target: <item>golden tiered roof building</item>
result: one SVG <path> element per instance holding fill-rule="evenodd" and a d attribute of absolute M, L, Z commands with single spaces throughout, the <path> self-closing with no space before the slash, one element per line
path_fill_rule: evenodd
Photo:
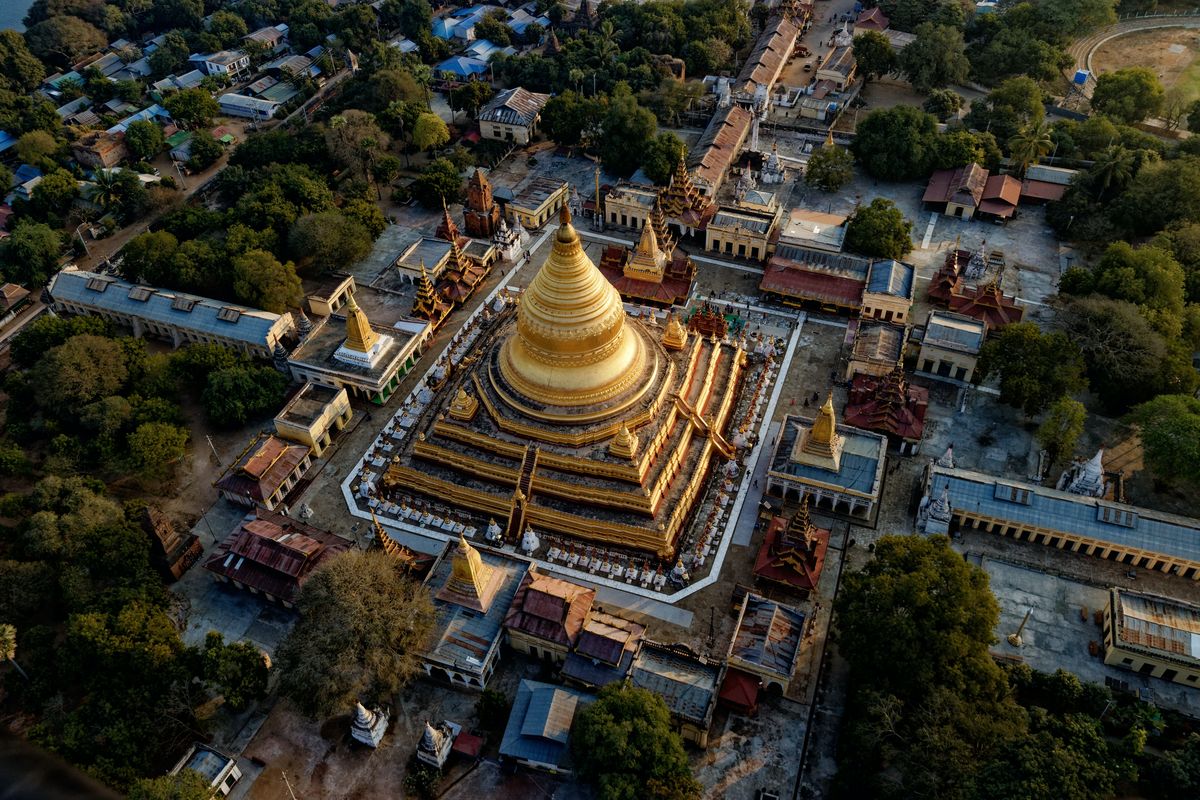
<path fill-rule="evenodd" d="M 661 328 L 627 316 L 618 293 L 588 257 L 564 207 L 549 256 L 516 305 L 504 311 L 469 363 L 439 395 L 427 420 L 392 463 L 384 481 L 384 491 L 399 499 L 449 504 L 481 519 L 507 520 L 505 539 L 515 543 L 528 526 L 546 533 L 673 558 L 717 459 L 733 458 L 734 450 L 724 437 L 737 403 L 746 356 L 739 346 L 686 332 L 674 318 Z"/>

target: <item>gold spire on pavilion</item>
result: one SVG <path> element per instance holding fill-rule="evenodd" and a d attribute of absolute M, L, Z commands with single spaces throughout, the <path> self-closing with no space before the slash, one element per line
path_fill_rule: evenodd
<path fill-rule="evenodd" d="M 455 397 L 450 406 L 448 413 L 450 417 L 460 421 L 469 421 L 474 415 L 478 408 L 479 401 L 467 393 L 463 387 L 460 387 Z"/>
<path fill-rule="evenodd" d="M 560 210 L 560 225 L 554 237 L 552 251 L 519 300 L 516 331 L 504 344 L 500 364 L 503 377 L 523 395 L 547 405 L 573 407 L 603 403 L 629 388 L 644 372 L 646 353 L 642 339 L 626 327 L 626 316 L 619 294 L 586 255 L 566 205 Z"/>
<path fill-rule="evenodd" d="M 446 582 L 436 596 L 439 599 L 486 613 L 503 577 L 502 573 L 483 563 L 480 553 L 460 534 L 458 545 L 452 559 L 451 573 Z"/>
<path fill-rule="evenodd" d="M 674 312 L 670 312 L 664 330 L 661 340 L 663 347 L 669 350 L 679 351 L 684 349 L 688 335 L 687 331 Z"/>
<path fill-rule="evenodd" d="M 626 277 L 644 280 L 649 279 L 661 281 L 665 272 L 668 262 L 668 255 L 660 249 L 657 236 L 652 223 L 647 220 L 633 254 L 625 266 L 623 272 Z"/>
<path fill-rule="evenodd" d="M 363 353 L 368 353 L 380 337 L 373 331 L 365 314 L 358 306 L 352 292 L 348 296 L 346 321 L 347 333 L 344 345 L 347 349 Z"/>
<path fill-rule="evenodd" d="M 639 443 L 638 437 L 630 431 L 626 424 L 622 424 L 618 431 L 617 435 L 610 441 L 609 450 L 610 454 L 618 458 L 632 460 L 636 454 Z"/>
<path fill-rule="evenodd" d="M 837 421 L 834 409 L 831 390 L 810 429 L 804 432 L 793 455 L 797 460 L 837 471 L 840 467 L 840 458 L 844 441 L 837 431 Z"/>

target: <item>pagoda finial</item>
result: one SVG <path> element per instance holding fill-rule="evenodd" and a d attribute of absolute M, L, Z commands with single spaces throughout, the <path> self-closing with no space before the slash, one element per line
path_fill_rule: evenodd
<path fill-rule="evenodd" d="M 560 209 L 559 215 L 560 225 L 566 226 L 572 224 L 572 219 L 568 203 L 564 203 Z"/>
<path fill-rule="evenodd" d="M 826 445 L 832 442 L 833 438 L 836 434 L 836 419 L 831 390 L 828 394 L 825 402 L 822 406 L 814 423 L 810 439 L 813 443 Z"/>

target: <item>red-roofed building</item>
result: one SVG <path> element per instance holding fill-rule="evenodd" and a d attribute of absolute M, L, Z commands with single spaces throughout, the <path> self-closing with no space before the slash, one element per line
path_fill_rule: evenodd
<path fill-rule="evenodd" d="M 275 513 L 259 511 L 244 518 L 236 529 L 221 543 L 204 566 L 220 580 L 291 607 L 301 587 L 313 570 L 326 560 L 350 549 L 352 543 L 332 533 L 315 528 Z"/>
<path fill-rule="evenodd" d="M 916 454 L 921 440 L 928 403 L 928 389 L 909 384 L 901 366 L 897 364 L 890 373 L 882 377 L 865 374 L 856 375 L 851 383 L 848 402 L 843 415 L 845 424 L 887 435 L 890 444 L 896 446 L 902 454 Z"/>
<path fill-rule="evenodd" d="M 973 163 L 954 169 L 937 170 L 933 173 L 922 198 L 924 203 L 946 215 L 968 219 L 972 218 L 978 209 L 983 197 L 988 178 L 988 171 L 977 164 Z"/>
<path fill-rule="evenodd" d="M 754 571 L 755 581 L 807 598 L 818 584 L 825 560 L 830 538 L 830 530 L 817 528 L 811 523 L 806 502 L 792 518 L 775 517 L 770 524 L 756 558 Z"/>
<path fill-rule="evenodd" d="M 992 175 L 987 178 L 977 212 L 981 215 L 1000 220 L 1007 220 L 1013 217 L 1016 213 L 1021 194 L 1021 182 L 1010 175 Z"/>
<path fill-rule="evenodd" d="M 807 306 L 833 312 L 856 312 L 861 309 L 869 265 L 866 260 L 844 255 L 811 250 L 781 243 L 767 263 L 759 287 L 769 298 L 788 305 Z"/>
<path fill-rule="evenodd" d="M 758 676 L 730 667 L 726 672 L 718 697 L 718 704 L 736 714 L 744 716 L 756 716 L 758 708 L 757 703 L 762 681 Z"/>
<path fill-rule="evenodd" d="M 221 495 L 231 502 L 253 508 L 257 506 L 271 511 L 280 505 L 311 465 L 311 448 L 305 445 L 286 441 L 273 435 L 259 435 L 244 452 L 241 458 L 224 473 L 215 484 Z"/>
<path fill-rule="evenodd" d="M 966 287 L 958 294 L 952 295 L 949 302 L 950 310 L 985 322 L 989 332 L 996 331 L 1011 323 L 1021 322 L 1024 310 L 1018 305 L 1014 296 L 1003 294 L 995 281 L 980 287 Z"/>
<path fill-rule="evenodd" d="M 964 249 L 955 249 L 947 253 L 942 268 L 935 274 L 930 283 L 927 295 L 930 301 L 945 306 L 949 304 L 951 296 L 959 292 L 962 281 L 962 275 L 970 261 L 973 253 Z"/>
<path fill-rule="evenodd" d="M 889 20 L 880 7 L 875 7 L 863 11 L 856 20 L 854 26 L 854 34 L 857 35 L 870 31 L 881 32 L 887 30 L 890 24 Z"/>
<path fill-rule="evenodd" d="M 519 586 L 504 620 L 504 626 L 508 634 L 510 646 L 518 652 L 559 663 L 565 660 L 568 653 L 576 644 L 595 597 L 595 590 L 543 574 L 531 567 Z"/>

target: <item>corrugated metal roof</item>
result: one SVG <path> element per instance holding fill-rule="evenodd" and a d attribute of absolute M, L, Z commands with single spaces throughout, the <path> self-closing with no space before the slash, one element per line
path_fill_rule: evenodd
<path fill-rule="evenodd" d="M 569 731 L 576 713 L 584 706 L 594 701 L 592 697 L 571 689 L 530 680 L 522 680 L 500 744 L 499 753 L 504 756 L 547 765 L 562 767 L 568 756 Z"/>
<path fill-rule="evenodd" d="M 868 271 L 866 291 L 878 294 L 885 294 L 908 299 L 912 299 L 913 293 L 915 269 L 912 265 L 892 260 L 882 260 L 871 263 Z"/>
<path fill-rule="evenodd" d="M 746 597 L 744 610 L 732 642 L 730 656 L 743 662 L 773 673 L 787 680 L 791 677 L 802 639 L 805 615 L 798 610 L 778 604 L 761 597 L 751 594 Z"/>
<path fill-rule="evenodd" d="M 982 345 L 986 329 L 985 325 L 982 321 L 966 316 L 938 310 L 933 310 L 929 316 L 923 342 L 944 348 L 961 350 L 965 352 L 977 353 Z"/>
<path fill-rule="evenodd" d="M 499 94 L 485 105 L 478 114 L 478 121 L 483 122 L 495 122 L 504 124 L 528 126 L 532 124 L 549 99 L 550 95 L 530 92 L 521 87 L 515 87 Z"/>
<path fill-rule="evenodd" d="M 779 437 L 779 442 L 770 467 L 771 471 L 796 478 L 823 483 L 872 497 L 878 491 L 877 474 L 886 449 L 886 437 L 841 424 L 837 425 L 837 432 L 843 439 L 843 448 L 837 472 L 813 465 L 792 460 L 791 454 L 797 438 L 802 428 L 811 428 L 813 421 L 789 414 L 785 419 Z"/>
<path fill-rule="evenodd" d="M 1118 638 L 1123 642 L 1161 652 L 1171 657 L 1188 659 L 1200 666 L 1200 607 L 1165 598 L 1114 589 Z"/>
<path fill-rule="evenodd" d="M 632 685 L 649 690 L 662 697 L 673 714 L 688 720 L 704 724 L 715 701 L 720 673 L 720 664 L 705 663 L 667 646 L 648 641 L 644 645 L 633 666 L 630 677 Z"/>
<path fill-rule="evenodd" d="M 434 644 L 426 655 L 428 659 L 453 665 L 466 672 L 482 672 L 483 660 L 502 635 L 502 623 L 520 583 L 528 568 L 528 562 L 510 557 L 483 547 L 476 547 L 482 561 L 487 566 L 502 573 L 502 581 L 486 612 L 482 614 L 453 603 L 433 599 L 437 615 L 435 625 Z M 440 589 L 449 578 L 452 570 L 452 558 L 444 557 L 427 579 L 428 586 Z"/>
<path fill-rule="evenodd" d="M 259 347 L 273 348 L 272 331 L 281 319 L 281 315 L 195 296 L 128 283 L 114 278 L 81 271 L 72 266 L 57 273 L 50 286 L 51 297 L 60 302 L 69 302 L 99 311 L 108 311 L 141 319 L 244 342 Z"/>

